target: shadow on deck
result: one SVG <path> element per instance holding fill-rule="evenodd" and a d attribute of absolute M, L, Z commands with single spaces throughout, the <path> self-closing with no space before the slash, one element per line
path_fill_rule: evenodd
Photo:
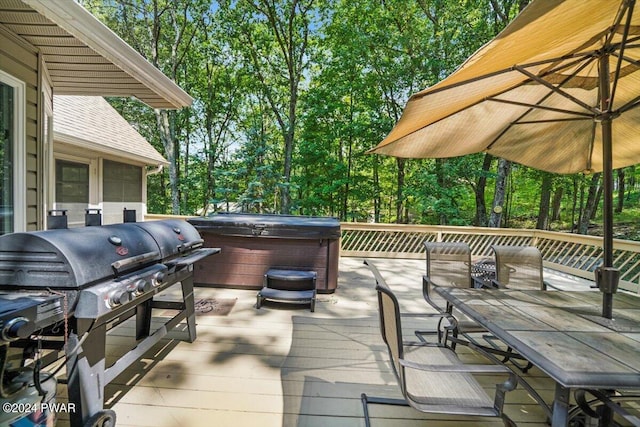
<path fill-rule="evenodd" d="M 198 339 L 192 344 L 178 340 L 187 333 L 177 330 L 160 343 L 107 387 L 106 405 L 117 412 L 117 426 L 192 427 L 206 426 L 317 427 L 364 426 L 360 398 L 361 392 L 392 397 L 401 397 L 388 362 L 386 350 L 380 338 L 377 316 L 377 304 L 372 275 L 359 258 L 341 258 L 339 284 L 336 293 L 319 295 L 314 314 L 305 306 L 267 304 L 260 310 L 255 309 L 255 291 L 207 288 L 196 288 L 196 299 L 222 305 L 200 314 L 197 320 Z M 404 311 L 419 313 L 428 309 L 422 298 L 420 286 L 425 261 L 380 259 L 377 264 L 401 301 Z M 500 421 L 469 417 L 427 416 L 408 408 L 372 406 L 372 425 L 399 427 L 425 425 L 425 419 L 433 426 L 500 426 Z M 546 426 L 544 413 L 522 389 L 508 394 L 505 411 L 519 426 Z M 125 352 L 125 346 L 132 343 L 133 325 L 126 324 L 111 331 L 108 343 L 108 355 L 113 360 Z M 553 395 L 553 383 L 534 367 L 526 378 L 547 399 Z M 435 318 L 411 318 L 405 326 L 406 330 L 435 328 Z M 477 357 L 466 349 L 460 349 L 461 359 L 470 360 Z M 492 377 L 485 380 L 487 387 L 493 387 Z M 69 425 L 63 418 L 57 425 Z M 61 385 L 62 401 L 66 392 Z"/>

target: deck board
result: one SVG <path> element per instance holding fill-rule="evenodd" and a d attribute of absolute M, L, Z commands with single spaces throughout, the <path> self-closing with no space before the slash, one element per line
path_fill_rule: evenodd
<path fill-rule="evenodd" d="M 377 302 L 371 275 L 360 259 L 341 258 L 339 284 L 336 294 L 319 295 L 315 312 L 311 313 L 307 307 L 269 304 L 258 310 L 254 309 L 256 291 L 213 288 L 195 288 L 196 300 L 204 298 L 238 298 L 228 315 L 198 315 L 197 320 L 198 339 L 192 344 L 179 340 L 187 335 L 181 327 L 171 333 L 106 387 L 106 406 L 116 411 L 118 427 L 241 427 L 246 426 L 277 427 L 364 427 L 360 397 L 361 392 L 390 397 L 401 397 L 394 376 L 389 366 L 385 347 L 380 338 L 377 316 Z M 434 427 L 501 426 L 501 421 L 475 417 L 424 415 L 412 409 L 371 405 L 372 426 L 406 427 L 423 426 L 428 419 Z M 414 313 L 429 312 L 421 294 L 420 284 L 424 263 L 419 260 L 381 260 L 379 268 L 401 300 L 403 310 Z M 520 389 L 507 395 L 505 411 L 519 426 L 546 427 L 544 412 L 525 391 Z M 131 320 L 110 332 L 108 340 L 108 363 L 125 353 L 133 342 L 134 325 Z M 535 367 L 525 378 L 547 399 L 552 399 L 554 384 Z M 408 338 L 412 338 L 413 330 L 435 328 L 436 319 L 411 317 L 404 320 Z M 458 352 L 464 361 L 477 361 L 479 357 L 463 347 Z M 496 377 L 481 378 L 481 384 L 492 394 Z M 59 399 L 64 401 L 66 394 L 65 385 L 59 387 Z M 63 415 L 57 425 L 66 427 L 69 423 Z"/>

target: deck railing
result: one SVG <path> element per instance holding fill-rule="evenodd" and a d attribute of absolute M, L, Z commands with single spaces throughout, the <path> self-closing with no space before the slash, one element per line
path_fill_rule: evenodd
<path fill-rule="evenodd" d="M 383 224 L 357 223 L 342 223 L 341 256 L 352 257 L 409 258 L 425 259 L 423 242 L 454 241 L 466 242 L 471 247 L 473 258 L 492 257 L 491 245 L 532 245 L 538 247 L 542 253 L 545 266 L 560 271 L 588 279 L 594 280 L 594 270 L 601 264 L 602 254 L 602 237 L 536 230 L 442 226 Z M 640 242 L 614 239 L 614 265 L 621 270 L 620 288 L 640 294 Z"/>
<path fill-rule="evenodd" d="M 541 250 L 545 266 L 560 271 L 588 279 L 594 280 L 594 270 L 600 265 L 602 257 L 602 237 L 537 230 L 444 226 L 357 223 L 342 222 L 341 227 L 341 256 L 350 257 L 367 257 L 425 259 L 423 243 L 427 241 L 460 241 L 468 243 L 471 248 L 474 258 L 492 257 L 491 246 L 496 244 L 505 245 L 533 245 Z M 614 239 L 614 265 L 621 270 L 620 288 L 631 292 L 640 293 L 640 242 Z M 174 216 L 147 214 L 145 220 L 160 219 Z"/>

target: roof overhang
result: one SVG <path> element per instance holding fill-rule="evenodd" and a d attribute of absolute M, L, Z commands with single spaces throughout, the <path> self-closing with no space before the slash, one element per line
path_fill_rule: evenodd
<path fill-rule="evenodd" d="M 166 166 L 169 164 L 166 160 L 142 155 L 129 152 L 119 149 L 107 146 L 94 141 L 66 134 L 62 132 L 54 131 L 53 136 L 55 142 L 69 145 L 75 147 L 74 150 L 81 150 L 77 153 L 87 150 L 91 150 L 102 155 L 106 155 L 120 158 L 129 162 L 134 162 L 150 166 Z"/>
<path fill-rule="evenodd" d="M 78 3 L 72 0 L 62 1 L 40 0 L 11 0 L 0 5 L 0 23 L 41 51 L 54 87 L 54 93 L 64 95 L 93 95 L 123 97 L 134 96 L 151 107 L 161 109 L 177 109 L 191 105 L 193 99 L 184 91 Z"/>

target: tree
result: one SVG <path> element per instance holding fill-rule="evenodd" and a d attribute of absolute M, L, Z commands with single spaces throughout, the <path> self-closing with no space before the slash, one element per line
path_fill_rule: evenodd
<path fill-rule="evenodd" d="M 107 22 L 108 26 L 116 31 L 145 58 L 178 84 L 184 83 L 190 72 L 185 72 L 184 68 L 196 34 L 201 30 L 199 24 L 203 15 L 208 12 L 210 5 L 207 0 L 113 0 L 107 3 L 96 0 L 86 0 L 85 5 L 91 10 Z M 180 174 L 180 145 L 177 141 L 181 136 L 184 129 L 178 125 L 180 112 L 155 109 L 152 113 L 155 117 L 157 132 L 163 148 L 164 155 L 169 163 L 169 185 L 171 192 L 171 213 L 180 214 L 179 178 Z M 191 112 L 182 112 L 183 116 L 189 116 Z M 188 117 L 182 123 L 189 123 Z"/>
<path fill-rule="evenodd" d="M 625 168 L 617 169 L 617 178 L 618 194 L 618 198 L 616 207 L 615 212 L 620 213 L 622 212 L 624 207 L 625 183 Z"/>
<path fill-rule="evenodd" d="M 314 0 L 246 0 L 234 2 L 221 0 L 221 8 L 225 11 L 229 25 L 226 29 L 236 36 L 238 41 L 234 46 L 237 51 L 242 54 L 265 99 L 280 129 L 283 141 L 283 184 L 281 188 L 281 212 L 289 213 L 291 200 L 289 185 L 291 181 L 292 161 L 298 116 L 297 111 L 301 85 L 313 54 L 313 41 L 310 36 L 316 15 Z"/>
<path fill-rule="evenodd" d="M 549 218 L 551 199 L 551 195 L 553 184 L 553 174 L 543 172 L 541 179 L 541 187 L 539 209 L 537 218 L 536 229 L 547 230 L 549 226 Z"/>
<path fill-rule="evenodd" d="M 581 213 L 578 228 L 578 234 L 588 234 L 588 229 L 590 220 L 596 209 L 601 178 L 601 173 L 594 173 L 591 177 L 588 189 L 588 193 L 585 205 Z"/>
<path fill-rule="evenodd" d="M 498 161 L 498 170 L 496 179 L 494 197 L 488 225 L 490 227 L 500 227 L 501 225 L 503 211 L 505 207 L 505 200 L 507 184 L 507 180 L 511 169 L 511 162 L 501 159 Z"/>

